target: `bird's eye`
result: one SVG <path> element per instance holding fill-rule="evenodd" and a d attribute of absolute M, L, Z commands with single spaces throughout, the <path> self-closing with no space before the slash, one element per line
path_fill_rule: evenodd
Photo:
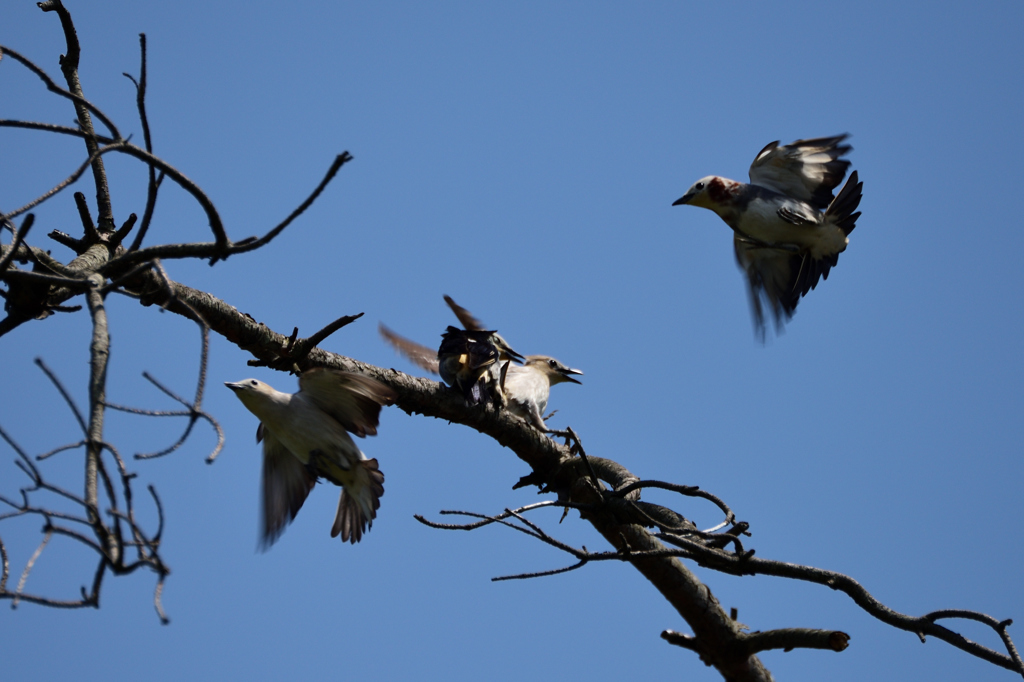
<path fill-rule="evenodd" d="M 553 359 L 548 361 L 549 367 L 553 368 L 553 369 L 557 367 L 557 362 Z"/>
<path fill-rule="evenodd" d="M 256 385 L 257 387 L 258 383 L 256 380 L 251 380 L 250 383 L 250 385 L 255 387 Z"/>
<path fill-rule="evenodd" d="M 705 187 L 705 183 L 701 182 L 699 182 L 694 185 L 695 190 L 700 191 L 704 189 Z"/>

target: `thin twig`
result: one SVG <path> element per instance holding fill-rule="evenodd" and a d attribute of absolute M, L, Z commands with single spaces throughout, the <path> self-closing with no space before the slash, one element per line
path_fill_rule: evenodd
<path fill-rule="evenodd" d="M 53 533 L 53 528 L 47 528 L 46 532 L 42 541 L 28 561 L 19 580 L 12 603 L 12 608 L 16 608 L 20 599 L 29 574 L 35 563 L 52 537 Z"/>
<path fill-rule="evenodd" d="M 66 389 L 56 375 L 46 364 L 40 356 L 34 359 L 35 364 L 44 372 L 57 389 L 69 407 L 76 419 L 84 435 L 88 436 L 88 430 L 84 419 L 76 404 Z"/>
<path fill-rule="evenodd" d="M 0 53 L 11 57 L 20 63 L 41 79 L 49 90 L 84 107 L 98 118 L 108 129 L 112 138 L 116 140 L 122 139 L 118 130 L 113 123 L 105 114 L 86 99 L 59 86 L 39 67 L 16 51 L 4 46 L 0 46 Z"/>
<path fill-rule="evenodd" d="M 147 54 L 146 33 L 139 33 L 141 58 L 140 75 L 137 82 L 129 73 L 123 74 L 132 81 L 136 88 L 136 101 L 143 132 L 145 150 L 151 154 L 153 149 L 151 133 L 145 106 L 145 99 L 147 83 Z M 154 166 L 148 164 L 148 175 L 147 200 L 141 225 L 133 242 L 128 250 L 137 251 L 141 246 L 150 226 L 155 207 L 158 191 L 164 176 L 162 172 L 158 178 Z"/>
<path fill-rule="evenodd" d="M 34 223 L 34 214 L 28 214 L 22 222 L 22 226 L 14 232 L 9 250 L 0 260 L 0 275 L 3 275 L 14 258 L 20 246 Z M 7 216 L 2 216 L 3 221 L 7 220 Z"/>

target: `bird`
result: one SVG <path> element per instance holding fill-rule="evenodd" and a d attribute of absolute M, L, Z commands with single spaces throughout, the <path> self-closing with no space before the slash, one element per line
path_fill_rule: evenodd
<path fill-rule="evenodd" d="M 695 183 L 672 206 L 688 204 L 713 210 L 734 232 L 734 249 L 738 264 L 745 272 L 756 332 L 763 342 L 765 335 L 765 323 L 762 299 L 766 300 L 773 315 L 777 333 L 792 318 L 800 298 L 816 287 L 820 278 L 827 279 L 831 268 L 837 264 L 838 255 L 846 249 L 860 212 L 855 212 L 861 200 L 863 184 L 854 170 L 835 198 L 832 191 L 843 181 L 851 162 L 842 158 L 853 148 L 844 142 L 848 134 L 800 140 L 780 147 L 777 141 L 768 144 L 757 154 L 749 170 L 749 184 L 717 176 L 706 176 Z"/>
<path fill-rule="evenodd" d="M 444 295 L 444 299 L 465 329 L 471 331 L 485 331 L 485 325 L 481 322 L 466 309 L 460 306 L 448 295 Z M 511 348 L 507 341 L 495 331 L 489 332 L 491 341 L 499 353 L 499 362 L 503 363 L 509 361 L 524 362 L 524 357 Z"/>
<path fill-rule="evenodd" d="M 548 432 L 543 416 L 548 400 L 551 386 L 559 383 L 568 382 L 580 384 L 572 375 L 583 375 L 581 371 L 568 367 L 552 357 L 540 355 L 522 356 L 512 350 L 508 343 L 495 332 L 485 330 L 484 325 L 467 310 L 458 305 L 448 295 L 444 299 L 468 331 L 489 335 L 498 353 L 499 362 L 489 364 L 490 368 L 500 367 L 504 377 L 498 379 L 507 409 L 541 431 Z M 381 323 L 378 329 L 386 341 L 415 364 L 429 372 L 436 374 L 440 373 L 439 358 L 431 349 L 399 335 Z M 513 364 L 518 357 L 524 361 L 523 365 Z"/>
<path fill-rule="evenodd" d="M 481 373 L 478 383 L 478 391 L 489 393 L 494 404 L 505 407 L 506 401 L 502 387 L 503 382 L 502 377 L 513 362 L 521 363 L 526 359 L 511 347 L 505 339 L 494 330 L 486 330 L 485 325 L 481 322 L 466 309 L 460 306 L 448 295 L 444 295 L 444 300 L 459 320 L 468 335 L 473 335 L 492 346 L 497 352 L 497 362 L 487 364 L 486 373 Z M 445 375 L 445 365 L 441 362 L 441 376 L 450 385 L 452 384 Z M 449 335 L 454 328 L 450 326 L 448 330 Z M 439 348 L 439 359 L 442 352 Z"/>
<path fill-rule="evenodd" d="M 548 432 L 543 415 L 548 403 L 551 386 L 565 382 L 580 384 L 572 375 L 583 375 L 582 371 L 570 368 L 550 356 L 538 355 L 528 355 L 523 366 L 513 365 L 508 367 L 502 388 L 507 399 L 509 411 L 518 416 L 542 432 Z"/>
<path fill-rule="evenodd" d="M 358 543 L 372 523 L 384 492 L 384 478 L 376 459 L 367 459 L 350 436 L 376 435 L 381 407 L 393 403 L 397 395 L 392 389 L 367 376 L 328 368 L 312 368 L 299 375 L 299 392 L 292 394 L 281 392 L 256 379 L 224 383 L 259 420 L 257 442 L 263 441 L 261 524 L 260 548 L 268 550 L 295 517 L 318 479 L 322 478 L 343 488 L 331 532 L 333 538 L 340 534 L 343 542 Z"/>
<path fill-rule="evenodd" d="M 418 366 L 433 374 L 439 374 L 448 385 L 459 390 L 470 404 L 479 404 L 486 394 L 496 406 L 504 406 L 505 401 L 500 389 L 502 368 L 507 368 L 508 363 L 524 361 L 523 356 L 517 352 L 494 330 L 488 330 L 467 310 L 458 305 L 446 294 L 444 299 L 466 329 L 461 329 L 449 325 L 442 337 L 442 344 L 436 352 L 422 345 L 400 336 L 381 323 L 378 328 L 382 336 L 395 348 Z"/>
<path fill-rule="evenodd" d="M 492 340 L 495 331 L 477 331 L 465 330 L 452 326 L 448 326 L 436 355 L 438 366 L 438 373 L 449 386 L 459 389 L 468 403 L 475 405 L 483 401 L 485 395 L 498 405 L 503 402 L 498 383 L 493 380 L 494 369 L 498 366 L 499 352 Z"/>

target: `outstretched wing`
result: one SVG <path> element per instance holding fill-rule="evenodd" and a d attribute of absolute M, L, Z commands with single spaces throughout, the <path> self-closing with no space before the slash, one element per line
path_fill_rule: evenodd
<path fill-rule="evenodd" d="M 448 295 L 444 295 L 444 299 L 459 320 L 462 325 L 466 330 L 475 331 L 482 331 L 486 329 L 483 323 L 476 318 L 467 310 L 459 305 Z"/>
<path fill-rule="evenodd" d="M 287 525 L 294 519 L 316 482 L 316 478 L 274 435 L 261 424 L 258 435 L 263 441 L 263 462 L 261 488 L 261 529 L 260 548 L 265 551 L 279 538 Z"/>
<path fill-rule="evenodd" d="M 399 352 L 416 365 L 429 372 L 435 374 L 439 374 L 439 365 L 436 351 L 399 335 L 380 323 L 379 331 L 383 338 Z"/>
<path fill-rule="evenodd" d="M 851 146 L 842 143 L 849 135 L 844 134 L 832 137 L 798 140 L 788 145 L 779 146 L 777 141 L 769 144 L 757 155 L 750 168 L 749 175 L 751 183 L 806 202 L 820 210 L 825 210 L 832 200 L 834 190 L 843 179 L 850 165 L 848 160 L 840 158 L 852 150 Z"/>
<path fill-rule="evenodd" d="M 814 260 L 806 250 L 766 245 L 736 234 L 734 238 L 735 253 L 738 264 L 745 271 L 756 332 L 763 341 L 766 335 L 765 318 L 762 301 L 767 301 L 773 315 L 777 332 L 781 330 L 785 322 L 792 318 L 800 298 L 815 287 L 821 278 L 827 279 L 830 269 L 837 263 L 838 253 Z"/>
<path fill-rule="evenodd" d="M 369 377 L 358 374 L 325 368 L 316 368 L 305 371 L 299 378 L 300 393 L 312 401 L 319 408 L 335 419 L 347 430 L 359 436 L 376 435 L 381 406 L 392 403 L 397 396 L 392 389 Z"/>
<path fill-rule="evenodd" d="M 466 309 L 460 306 L 448 295 L 444 295 L 444 299 L 466 330 L 483 332 L 487 329 L 484 324 Z M 495 331 L 486 332 L 491 335 L 490 341 L 497 347 L 502 360 L 514 359 L 517 363 L 522 363 L 524 359 L 522 355 L 510 347 L 507 341 Z"/>

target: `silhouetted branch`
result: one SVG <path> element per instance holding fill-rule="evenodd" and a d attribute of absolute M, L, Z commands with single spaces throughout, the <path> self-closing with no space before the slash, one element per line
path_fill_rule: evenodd
<path fill-rule="evenodd" d="M 146 151 L 152 154 L 153 149 L 151 133 L 145 103 L 145 98 L 147 83 L 147 50 L 145 33 L 139 33 L 141 58 L 140 75 L 137 82 L 128 72 L 123 74 L 132 81 L 136 88 L 136 98 Z M 128 250 L 136 251 L 140 248 L 149 228 L 155 208 L 158 191 L 164 177 L 163 173 L 157 176 L 155 169 L 152 165 L 148 165 L 148 174 L 147 199 L 142 221 L 135 239 Z"/>
<path fill-rule="evenodd" d="M 151 453 L 135 453 L 134 459 L 150 459 L 164 456 L 178 449 L 188 438 L 197 420 L 204 419 L 213 427 L 217 435 L 216 447 L 206 459 L 206 463 L 212 463 L 223 448 L 224 442 L 223 431 L 216 419 L 201 408 L 207 373 L 209 344 L 208 328 L 200 323 L 201 337 L 200 369 L 193 401 L 189 402 L 161 383 L 146 371 L 142 375 L 159 390 L 188 409 L 184 410 L 168 411 L 149 410 L 124 406 L 107 402 L 106 406 L 112 409 L 137 415 L 155 417 L 190 417 L 184 432 L 178 440 L 166 449 Z"/>
<path fill-rule="evenodd" d="M 926 635 L 937 637 L 970 654 L 1024 675 L 1024 666 L 1006 628 L 1012 621 L 1001 621 L 982 613 L 964 610 L 943 610 L 916 617 L 898 613 L 878 601 L 850 576 L 812 567 L 754 558 L 753 551 L 743 552 L 741 544 L 735 553 L 695 540 L 674 535 L 671 539 L 680 549 L 637 550 L 631 547 L 612 552 L 591 552 L 571 547 L 554 538 L 520 515 L 525 512 L 545 505 L 541 503 L 491 516 L 468 512 L 443 511 L 442 514 L 459 514 L 484 520 L 466 525 L 440 524 L 416 517 L 420 521 L 435 528 L 469 530 L 496 523 L 524 533 L 573 556 L 578 563 L 562 568 L 499 577 L 491 580 L 524 579 L 558 574 L 580 568 L 590 562 L 611 560 L 635 562 L 639 559 L 674 557 L 692 559 L 700 565 L 736 575 L 773 575 L 823 584 L 847 594 L 867 613 L 892 626 L 915 633 L 924 641 Z M 835 631 L 801 629 L 797 628 L 737 635 L 737 644 L 749 656 L 766 649 L 819 648 L 841 651 L 846 648 L 849 636 Z M 965 618 L 988 625 L 999 634 L 1010 655 L 1004 655 L 935 623 L 940 618 Z M 692 637 L 674 633 L 668 638 L 672 643 L 706 653 Z M 651 487 L 669 489 L 686 487 L 658 482 L 655 486 L 636 485 L 636 489 Z M 586 517 L 598 514 L 599 510 L 593 506 L 580 508 Z M 507 521 L 511 516 L 522 521 L 526 528 Z M 563 502 L 551 500 L 551 505 L 560 506 Z"/>
<path fill-rule="evenodd" d="M 0 259 L 0 275 L 3 275 L 14 258 L 34 222 L 34 214 L 28 214 L 22 222 L 21 227 L 16 230 L 13 235 L 11 244 Z M 6 220 L 6 215 L 3 219 Z"/>
<path fill-rule="evenodd" d="M 0 45 L 0 56 L 9 56 L 20 63 L 44 82 L 48 90 L 68 99 L 83 107 L 100 119 L 110 132 L 111 138 L 115 140 L 123 139 L 116 127 L 105 114 L 83 97 L 62 88 L 58 85 L 39 67 L 16 51 L 8 47 Z"/>

